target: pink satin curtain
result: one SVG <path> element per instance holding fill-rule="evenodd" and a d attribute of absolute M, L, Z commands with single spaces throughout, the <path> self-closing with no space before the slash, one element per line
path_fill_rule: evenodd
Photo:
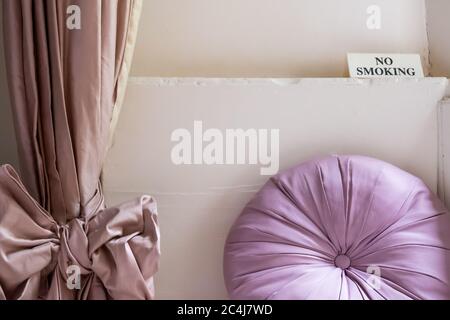
<path fill-rule="evenodd" d="M 127 70 L 127 60 L 133 47 L 136 23 L 141 2 L 136 0 L 3 0 L 6 63 L 20 159 L 22 181 L 11 166 L 3 166 L 0 170 L 0 299 L 150 299 L 154 297 L 153 276 L 157 270 L 159 255 L 159 235 L 155 200 L 146 196 L 118 207 L 105 209 L 100 182 L 102 166 L 107 151 L 113 114 L 119 106 L 118 98 Z M 66 24 L 70 4 L 80 7 L 81 29 L 70 30 Z M 75 289 L 68 283 L 77 282 L 72 276 L 73 270 L 81 270 L 81 282 Z"/>

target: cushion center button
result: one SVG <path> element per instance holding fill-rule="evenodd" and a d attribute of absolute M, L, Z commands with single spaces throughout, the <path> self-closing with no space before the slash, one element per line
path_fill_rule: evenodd
<path fill-rule="evenodd" d="M 347 255 L 343 254 L 342 255 L 338 255 L 335 259 L 334 264 L 335 262 L 335 266 L 343 270 L 348 269 L 351 265 L 351 261 L 349 257 Z"/>

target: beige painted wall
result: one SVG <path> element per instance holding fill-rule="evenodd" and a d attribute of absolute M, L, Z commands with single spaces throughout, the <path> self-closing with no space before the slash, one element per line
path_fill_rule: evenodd
<path fill-rule="evenodd" d="M 450 78 L 450 0 L 426 0 L 427 11 L 428 29 L 431 66 L 431 74 L 434 76 L 442 76 Z"/>
<path fill-rule="evenodd" d="M 424 0 L 240 0 L 145 0 L 133 71 L 134 76 L 173 76 L 240 77 L 338 77 L 346 75 L 346 52 L 413 52 L 422 54 L 426 64 L 428 53 Z M 382 29 L 376 31 L 367 29 L 366 24 L 368 5 L 378 4 L 382 10 Z"/>
<path fill-rule="evenodd" d="M 4 60 L 3 35 L 2 22 L 0 18 L 0 165 L 7 163 L 11 164 L 17 167 L 18 162 L 17 157 L 16 145 L 14 131 L 12 124 L 9 103 L 9 97 L 6 79 L 5 64 Z M 2 7 L 0 4 L 0 17 L 2 16 Z"/>

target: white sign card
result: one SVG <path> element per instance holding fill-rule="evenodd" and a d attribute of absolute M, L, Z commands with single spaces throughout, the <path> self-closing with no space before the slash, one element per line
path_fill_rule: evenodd
<path fill-rule="evenodd" d="M 424 74 L 421 61 L 421 58 L 419 54 L 390 54 L 348 53 L 348 62 L 350 77 L 355 78 L 383 78 L 387 77 L 416 78 L 423 78 Z"/>

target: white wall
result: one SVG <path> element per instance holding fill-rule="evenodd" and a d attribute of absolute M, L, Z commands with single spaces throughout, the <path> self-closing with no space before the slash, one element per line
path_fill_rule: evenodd
<path fill-rule="evenodd" d="M 350 52 L 416 52 L 421 53 L 426 71 L 428 66 L 428 48 L 424 0 L 155 0 L 144 0 L 144 9 L 132 74 L 138 76 L 265 77 L 340 77 L 346 75 L 345 53 Z M 227 114 L 227 107 L 232 106 L 236 112 L 243 110 L 249 101 L 253 102 L 249 107 L 256 112 L 258 95 L 265 92 L 278 99 L 277 92 L 283 91 L 287 100 L 294 99 L 289 108 L 291 113 L 299 106 L 306 108 L 313 106 L 310 90 L 311 82 L 307 82 L 300 91 L 292 90 L 292 86 L 282 87 L 267 92 L 265 87 L 253 87 L 246 103 L 245 92 L 237 104 L 228 103 L 225 95 L 221 106 L 213 104 L 217 97 L 210 96 L 206 100 L 199 94 L 190 100 L 170 87 L 165 88 L 170 93 L 158 104 L 158 96 L 135 101 L 138 107 L 126 105 L 119 129 L 119 139 L 109 163 L 106 190 L 110 204 L 144 192 L 156 194 L 161 205 L 161 223 L 163 227 L 163 266 L 157 282 L 159 297 L 198 298 L 225 298 L 225 293 L 221 276 L 221 247 L 230 224 L 255 187 L 250 185 L 234 189 L 213 189 L 214 196 L 205 202 L 197 201 L 203 194 L 191 195 L 192 205 L 187 208 L 185 199 L 189 194 L 164 194 L 163 190 L 181 188 L 189 193 L 194 181 L 165 180 L 165 173 L 174 176 L 175 171 L 161 169 L 171 165 L 165 153 L 155 153 L 155 147 L 149 145 L 148 131 L 164 124 L 154 115 L 164 111 L 164 103 L 172 103 L 173 113 L 166 120 L 175 121 L 173 114 L 180 110 L 218 108 L 214 114 L 204 115 L 212 118 L 211 122 L 224 120 L 219 115 L 224 115 L 236 123 L 235 115 Z M 424 84 L 411 82 L 386 85 L 376 81 L 350 82 L 337 88 L 332 80 L 324 80 L 329 90 L 337 96 L 342 92 L 340 108 L 353 107 L 356 118 L 367 111 L 367 106 L 377 107 L 377 115 L 381 120 L 390 109 L 401 108 L 409 116 L 399 119 L 403 128 L 417 131 L 410 143 L 405 143 L 409 136 L 404 132 L 399 136 L 394 118 L 387 118 L 382 128 L 372 121 L 366 128 L 367 139 L 373 139 L 372 144 L 365 143 L 363 149 L 356 149 L 352 144 L 358 144 L 357 135 L 345 140 L 349 145 L 327 151 L 354 150 L 359 153 L 370 150 L 377 139 L 376 133 L 392 134 L 393 139 L 384 139 L 373 153 L 420 175 L 434 188 L 437 180 L 436 159 L 435 128 L 435 111 L 431 109 L 441 95 L 444 84 L 441 80 L 426 79 Z M 446 17 L 450 0 L 427 0 L 438 4 L 428 8 L 433 75 L 450 75 L 450 42 L 448 35 L 448 21 Z M 16 164 L 17 160 L 8 99 L 3 58 L 3 42 L 0 37 L 0 163 L 8 162 Z M 285 153 L 292 155 L 282 166 L 286 166 L 325 149 L 318 145 L 306 154 L 295 154 L 299 136 L 295 134 L 295 126 L 291 124 L 288 129 L 292 134 L 285 143 Z M 373 4 L 381 5 L 382 12 L 382 30 L 372 32 L 366 28 L 366 7 Z M 188 172 L 188 177 L 194 177 L 200 191 L 211 182 L 218 183 L 213 173 L 198 179 L 198 167 Z M 239 182 L 240 170 L 230 174 L 222 170 L 221 184 Z M 169 138 L 159 130 L 149 136 L 166 149 L 169 145 Z M 143 143 L 135 157 L 128 156 L 135 151 L 125 152 L 126 148 L 132 148 L 130 136 Z M 219 204 L 232 194 L 233 202 L 226 207 Z M 129 162 L 114 162 L 119 154 L 125 154 Z M 420 107 L 421 113 L 413 117 L 407 110 Z M 322 109 L 333 96 L 316 96 L 323 100 Z M 278 104 L 266 105 L 267 112 L 276 110 Z M 212 217 L 211 210 L 215 205 L 219 209 Z M 262 117 L 266 127 L 272 119 Z M 372 96 L 371 103 L 361 97 Z M 253 184 L 261 184 L 260 176 L 255 180 Z M 328 144 L 336 146 L 336 137 Z M 153 127 L 146 120 L 155 121 Z M 329 131 L 339 127 L 328 126 Z M 283 115 L 277 114 L 279 122 Z M 138 166 L 130 161 L 139 161 Z M 201 90 L 201 86 L 192 90 Z"/>
<path fill-rule="evenodd" d="M 14 131 L 11 118 L 8 89 L 6 78 L 6 74 L 4 58 L 3 38 L 2 15 L 2 7 L 0 4 L 0 165 L 7 163 L 11 164 L 17 167 L 18 163 L 17 156 L 17 152 Z"/>
<path fill-rule="evenodd" d="M 438 138 L 437 103 L 444 95 L 448 80 L 435 78 L 405 80 L 301 79 L 294 80 L 192 79 L 165 79 L 133 79 L 130 84 L 122 115 L 118 125 L 115 143 L 107 160 L 104 172 L 104 190 L 108 204 L 117 204 L 146 193 L 154 196 L 158 204 L 162 246 L 161 268 L 156 280 L 157 297 L 161 299 L 218 299 L 227 297 L 222 276 L 222 261 L 225 239 L 233 222 L 245 205 L 268 178 L 260 175 L 260 165 L 175 165 L 171 160 L 171 152 L 176 143 L 171 141 L 171 134 L 175 129 L 186 128 L 192 135 L 194 120 L 203 120 L 204 130 L 211 128 L 226 129 L 280 129 L 280 170 L 285 169 L 312 157 L 333 153 L 367 155 L 387 161 L 422 178 L 434 192 L 438 186 Z"/>
<path fill-rule="evenodd" d="M 133 76 L 164 76 L 245 77 L 340 77 L 346 75 L 346 52 L 402 52 L 422 54 L 426 68 L 428 53 L 424 0 L 218 0 L 144 0 L 143 15 L 134 64 Z M 378 4 L 382 11 L 382 29 L 376 31 L 367 29 L 366 24 L 368 5 Z"/>
<path fill-rule="evenodd" d="M 427 10 L 428 30 L 430 55 L 431 67 L 431 74 L 434 76 L 442 76 L 450 78 L 450 0 L 427 0 L 426 3 Z"/>

